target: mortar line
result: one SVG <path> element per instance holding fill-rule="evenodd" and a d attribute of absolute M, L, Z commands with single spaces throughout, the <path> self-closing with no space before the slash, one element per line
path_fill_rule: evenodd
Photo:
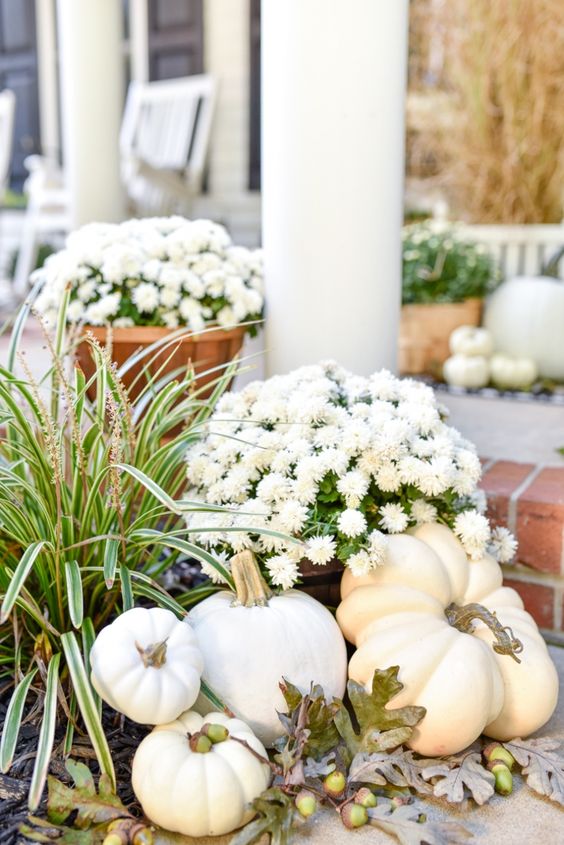
<path fill-rule="evenodd" d="M 521 495 L 530 485 L 545 467 L 545 464 L 538 464 L 513 492 L 509 497 L 508 508 L 508 529 L 516 535 L 517 509 L 518 500 Z"/>

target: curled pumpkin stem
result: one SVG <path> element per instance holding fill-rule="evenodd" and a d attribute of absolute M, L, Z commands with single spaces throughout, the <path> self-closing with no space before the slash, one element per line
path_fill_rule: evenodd
<path fill-rule="evenodd" d="M 142 659 L 145 668 L 151 667 L 156 668 L 162 667 L 166 662 L 167 643 L 168 637 L 163 640 L 163 641 L 151 644 L 144 648 L 136 640 L 135 646 Z"/>
<path fill-rule="evenodd" d="M 478 603 L 471 603 L 462 607 L 452 602 L 446 609 L 445 613 L 449 624 L 464 633 L 472 633 L 474 629 L 473 622 L 477 620 L 482 621 L 490 630 L 497 641 L 491 645 L 496 653 L 512 657 L 518 664 L 522 661 L 516 656 L 523 651 L 523 644 L 514 635 L 510 627 L 502 625 L 495 613 Z"/>

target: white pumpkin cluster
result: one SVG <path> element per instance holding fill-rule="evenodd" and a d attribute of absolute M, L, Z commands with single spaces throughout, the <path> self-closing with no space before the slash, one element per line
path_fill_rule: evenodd
<path fill-rule="evenodd" d="M 482 512 L 486 500 L 477 488 L 482 468 L 473 446 L 444 421 L 445 414 L 429 387 L 410 379 L 399 380 L 383 369 L 366 379 L 352 374 L 331 361 L 246 386 L 241 392 L 224 394 L 210 420 L 208 434 L 187 453 L 187 472 L 193 495 L 212 505 L 224 505 L 227 510 L 189 514 L 188 526 L 198 540 L 224 559 L 234 552 L 251 548 L 267 569 L 272 584 L 287 589 L 297 581 L 299 560 L 305 557 L 318 566 L 337 558 L 346 563 L 354 575 L 364 575 L 384 563 L 388 536 L 437 519 L 451 526 L 472 558 L 480 558 L 489 547 L 500 561 L 512 559 L 516 545 L 506 529 L 491 530 Z M 266 527 L 303 542 L 259 533 Z M 204 563 L 204 570 L 215 580 L 220 580 L 215 570 Z"/>
<path fill-rule="evenodd" d="M 260 318 L 263 308 L 263 273 L 262 252 L 234 245 L 224 227 L 208 220 L 188 220 L 179 216 L 164 218 L 132 219 L 119 224 L 94 223 L 86 225 L 69 235 L 64 249 L 48 258 L 44 266 L 34 273 L 32 279 L 43 284 L 35 306 L 48 324 L 55 324 L 64 291 L 71 284 L 71 298 L 67 314 L 68 322 L 119 327 L 146 325 L 174 328 L 185 325 L 195 332 L 212 323 L 225 328 Z"/>
<path fill-rule="evenodd" d="M 443 373 L 446 383 L 455 386 L 469 388 L 482 388 L 491 383 L 501 389 L 515 390 L 528 388 L 537 379 L 538 369 L 534 359 L 526 357 L 515 357 L 499 352 L 494 353 L 494 338 L 488 329 L 463 324 L 453 331 L 449 340 L 449 347 L 452 354 L 443 364 Z"/>

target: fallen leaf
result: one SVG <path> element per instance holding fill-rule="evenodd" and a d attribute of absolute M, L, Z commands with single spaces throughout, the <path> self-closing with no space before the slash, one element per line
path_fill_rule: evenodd
<path fill-rule="evenodd" d="M 335 699 L 336 710 L 334 722 L 352 757 L 360 751 L 374 752 L 399 745 L 407 741 L 411 735 L 413 727 L 421 721 L 425 714 L 425 707 L 409 706 L 393 709 L 386 707 L 390 702 L 404 687 L 398 679 L 399 667 L 391 667 L 385 670 L 375 670 L 371 692 L 366 692 L 363 686 L 350 679 L 347 685 L 348 694 L 358 725 L 358 732 L 354 728 L 350 715 L 340 700 Z M 394 732 L 386 738 L 386 733 Z"/>
<path fill-rule="evenodd" d="M 398 750 L 392 753 L 384 752 L 367 753 L 361 752 L 355 755 L 350 766 L 348 779 L 350 783 L 368 783 L 379 786 L 389 784 L 400 787 L 410 787 L 423 794 L 430 794 L 433 790 L 422 777 L 425 761 L 414 760 L 413 751 Z"/>
<path fill-rule="evenodd" d="M 553 753 L 561 748 L 561 743 L 557 740 L 546 738 L 541 738 L 526 740 L 519 738 L 503 743 L 504 747 L 512 754 L 518 764 L 522 767 L 521 774 L 526 780 L 527 785 L 536 792 L 547 797 L 560 805 L 564 805 L 564 758 L 561 754 Z"/>
<path fill-rule="evenodd" d="M 465 842 L 472 834 L 465 828 L 455 822 L 449 821 L 424 820 L 420 821 L 421 815 L 426 809 L 420 805 L 414 804 L 403 805 L 392 811 L 390 804 L 379 804 L 377 807 L 368 811 L 369 819 L 371 824 L 396 837 L 402 845 L 458 845 Z"/>
<path fill-rule="evenodd" d="M 69 759 L 66 763 L 66 767 L 75 784 L 74 788 L 68 787 L 53 776 L 48 777 L 48 797 L 47 808 L 49 821 L 60 826 L 73 812 L 78 811 L 74 827 L 83 828 L 120 818 L 127 818 L 131 815 L 113 790 L 108 777 L 104 775 L 100 776 L 97 793 L 93 776 L 86 765 Z"/>
<path fill-rule="evenodd" d="M 272 845 L 287 845 L 291 842 L 293 824 L 299 815 L 295 807 L 294 800 L 276 787 L 272 787 L 252 802 L 252 807 L 257 811 L 258 817 L 248 824 L 236 834 L 230 842 L 230 845 L 249 845 L 258 841 L 264 834 L 269 834 Z"/>
<path fill-rule="evenodd" d="M 444 759 L 433 765 L 431 760 L 422 770 L 422 777 L 426 780 L 436 779 L 433 786 L 433 793 L 435 797 L 445 797 L 449 803 L 461 803 L 467 796 L 466 789 L 477 804 L 482 805 L 488 801 L 493 796 L 495 789 L 495 776 L 483 765 L 481 754 L 475 750 L 466 754 Z"/>
<path fill-rule="evenodd" d="M 336 761 L 335 752 L 334 750 L 317 761 L 310 757 L 305 760 L 304 767 L 304 776 L 312 778 L 323 778 L 336 769 Z"/>

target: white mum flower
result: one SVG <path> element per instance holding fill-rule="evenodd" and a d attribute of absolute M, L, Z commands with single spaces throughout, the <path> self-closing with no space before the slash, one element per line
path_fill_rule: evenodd
<path fill-rule="evenodd" d="M 411 509 L 411 516 L 415 521 L 417 525 L 429 523 L 436 521 L 437 517 L 437 508 L 423 499 L 417 499 L 412 502 Z"/>
<path fill-rule="evenodd" d="M 339 479 L 337 483 L 337 489 L 345 499 L 348 507 L 352 508 L 357 507 L 362 499 L 367 493 L 370 481 L 369 477 L 361 471 L 355 469 L 348 472 Z"/>
<path fill-rule="evenodd" d="M 359 552 L 352 555 L 347 559 L 346 564 L 355 577 L 360 577 L 368 574 L 373 568 L 373 563 L 369 554 L 364 549 Z"/>
<path fill-rule="evenodd" d="M 159 290 L 153 283 L 143 282 L 134 287 L 131 294 L 132 301 L 141 313 L 151 313 L 158 307 L 159 301 Z"/>
<path fill-rule="evenodd" d="M 307 520 L 308 512 L 307 508 L 295 500 L 287 500 L 281 507 L 278 513 L 278 518 L 281 524 L 287 532 L 294 533 L 299 533 Z"/>
<path fill-rule="evenodd" d="M 409 519 L 402 505 L 398 503 L 389 503 L 379 508 L 380 517 L 379 524 L 389 533 L 402 533 L 407 527 Z"/>
<path fill-rule="evenodd" d="M 299 574 L 297 563 L 287 554 L 280 554 L 270 557 L 266 562 L 266 566 L 271 578 L 272 585 L 279 586 L 284 590 L 290 589 L 297 581 Z"/>
<path fill-rule="evenodd" d="M 388 540 L 387 536 L 378 530 L 373 530 L 369 536 L 369 549 L 368 549 L 372 566 L 379 566 L 384 564 L 387 552 L 388 544 Z"/>
<path fill-rule="evenodd" d="M 81 299 L 76 299 L 69 303 L 67 311 L 67 319 L 71 322 L 75 323 L 79 321 L 83 318 L 85 311 L 84 303 L 79 300 Z"/>
<path fill-rule="evenodd" d="M 336 551 L 336 543 L 333 535 L 324 535 L 326 536 L 317 535 L 309 539 L 306 544 L 305 556 L 315 565 L 325 565 L 335 557 Z"/>
<path fill-rule="evenodd" d="M 488 521 L 485 517 L 474 510 L 467 510 L 457 515 L 454 522 L 453 531 L 459 538 L 465 550 L 471 559 L 480 559 L 485 552 L 487 544 L 490 539 L 490 527 Z"/>
<path fill-rule="evenodd" d="M 362 512 L 348 508 L 339 514 L 337 525 L 340 532 L 346 536 L 351 538 L 356 537 L 363 533 L 366 529 L 366 520 Z"/>
<path fill-rule="evenodd" d="M 499 563 L 509 563 L 514 559 L 517 549 L 517 540 L 507 528 L 499 526 L 493 529 L 491 536 L 491 543 L 489 549 L 490 553 L 497 559 Z"/>
<path fill-rule="evenodd" d="M 225 579 L 221 573 L 211 564 L 202 560 L 201 565 L 202 572 L 215 584 L 219 584 L 226 583 Z M 230 571 L 230 564 L 228 558 L 228 554 L 225 552 L 219 552 L 214 555 L 227 571 Z"/>

